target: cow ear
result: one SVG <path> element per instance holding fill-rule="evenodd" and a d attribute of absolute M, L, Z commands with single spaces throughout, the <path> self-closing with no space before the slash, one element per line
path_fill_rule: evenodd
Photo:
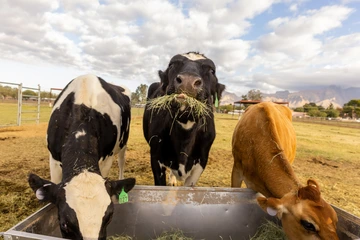
<path fill-rule="evenodd" d="M 111 196 L 115 195 L 117 197 L 121 192 L 123 188 L 125 192 L 129 192 L 134 186 L 136 182 L 135 178 L 127 178 L 127 179 L 112 181 L 110 182 L 111 184 L 110 194 Z"/>
<path fill-rule="evenodd" d="M 216 91 L 218 99 L 219 100 L 221 99 L 222 93 L 225 89 L 225 85 L 218 83 L 216 85 Z"/>
<path fill-rule="evenodd" d="M 272 216 L 276 216 L 280 219 L 282 218 L 282 214 L 286 211 L 286 209 L 283 205 L 280 199 L 274 198 L 272 198 L 258 197 L 257 200 L 258 203 L 262 209 L 270 215 Z"/>
<path fill-rule="evenodd" d="M 221 99 L 222 93 L 225 89 L 225 85 L 218 83 L 216 83 L 215 90 L 214 94 L 213 92 L 212 94 L 213 104 L 217 103 L 216 102 L 217 99 L 219 101 Z"/>
<path fill-rule="evenodd" d="M 169 83 L 168 76 L 168 70 L 167 70 L 164 72 L 160 70 L 158 72 L 159 78 L 160 76 L 161 87 L 163 91 L 166 91 L 166 89 Z"/>
<path fill-rule="evenodd" d="M 58 189 L 57 185 L 47 180 L 43 179 L 38 176 L 34 174 L 30 174 L 28 180 L 28 182 L 30 186 L 36 195 L 37 199 L 41 201 L 46 202 L 56 203 L 56 198 L 58 190 Z"/>

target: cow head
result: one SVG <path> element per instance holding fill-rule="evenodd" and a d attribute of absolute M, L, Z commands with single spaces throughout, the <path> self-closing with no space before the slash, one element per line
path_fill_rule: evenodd
<path fill-rule="evenodd" d="M 273 216 L 276 216 L 281 219 L 284 231 L 290 240 L 295 239 L 299 240 L 306 239 L 336 240 L 339 239 L 336 232 L 336 227 L 338 220 L 336 213 L 332 207 L 320 196 L 320 191 L 319 186 L 316 181 L 308 179 L 307 186 L 299 189 L 297 193 L 291 192 L 285 195 L 281 199 L 275 198 L 268 198 L 260 197 L 257 199 L 260 206 L 269 214 Z"/>
<path fill-rule="evenodd" d="M 223 84 L 218 83 L 218 80 L 216 76 L 216 67 L 212 60 L 199 53 L 189 52 L 189 53 L 176 55 L 171 59 L 167 69 L 164 71 L 159 71 L 159 75 L 161 82 L 162 91 L 169 95 L 172 94 L 179 94 L 183 93 L 198 100 L 209 104 L 213 104 L 216 98 L 220 99 L 222 93 L 225 88 Z"/>
<path fill-rule="evenodd" d="M 50 202 L 56 205 L 58 209 L 58 218 L 62 235 L 64 238 L 73 239 L 106 239 L 106 228 L 112 218 L 114 207 L 110 197 L 114 196 L 118 196 L 122 189 L 126 192 L 130 191 L 136 183 L 134 178 L 123 179 L 125 180 L 109 181 L 104 179 L 98 174 L 86 171 L 73 177 L 69 182 L 65 183 L 55 184 L 40 177 L 34 174 L 30 174 L 28 181 L 30 186 L 36 194 L 37 199 L 46 202 Z"/>

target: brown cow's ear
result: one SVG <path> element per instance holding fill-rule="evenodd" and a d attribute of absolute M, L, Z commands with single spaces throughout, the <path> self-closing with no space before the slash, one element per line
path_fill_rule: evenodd
<path fill-rule="evenodd" d="M 318 184 L 315 180 L 309 179 L 307 182 L 307 186 L 300 188 L 298 192 L 298 197 L 301 199 L 306 199 L 311 200 L 315 202 L 320 202 L 321 196 L 320 189 Z"/>
<path fill-rule="evenodd" d="M 308 179 L 307 184 L 309 186 L 311 186 L 317 188 L 319 191 L 320 193 L 320 188 L 317 182 L 313 179 Z"/>
<path fill-rule="evenodd" d="M 282 215 L 286 210 L 282 203 L 280 199 L 274 198 L 272 198 L 258 197 L 257 200 L 258 203 L 262 209 L 270 215 L 273 216 L 277 216 L 280 220 L 282 217 Z"/>

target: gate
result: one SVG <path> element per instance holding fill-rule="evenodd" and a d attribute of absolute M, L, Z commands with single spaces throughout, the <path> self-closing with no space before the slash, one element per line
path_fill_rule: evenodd
<path fill-rule="evenodd" d="M 17 86 L 18 90 L 17 99 L 17 116 L 16 114 L 17 119 L 16 124 L 6 124 L 0 125 L 0 127 L 9 126 L 16 126 L 14 125 L 20 126 L 23 121 L 36 121 L 37 125 L 39 123 L 40 115 L 40 107 L 41 99 L 40 94 L 41 90 L 40 89 L 40 85 L 38 85 L 38 88 L 26 87 L 21 84 L 23 83 L 17 84 L 19 83 L 1 82 L 0 83 L 0 84 L 13 85 Z M 36 96 L 30 95 L 24 95 L 23 92 L 24 88 L 26 90 L 32 90 L 37 91 L 37 95 Z M 31 114 L 33 114 L 29 117 L 26 118 L 23 116 Z"/>

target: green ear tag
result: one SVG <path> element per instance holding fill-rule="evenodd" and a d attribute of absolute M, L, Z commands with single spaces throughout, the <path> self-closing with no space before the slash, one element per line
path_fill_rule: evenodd
<path fill-rule="evenodd" d="M 128 202 L 128 195 L 124 190 L 123 188 L 121 192 L 119 195 L 119 204 L 125 203 Z"/>

